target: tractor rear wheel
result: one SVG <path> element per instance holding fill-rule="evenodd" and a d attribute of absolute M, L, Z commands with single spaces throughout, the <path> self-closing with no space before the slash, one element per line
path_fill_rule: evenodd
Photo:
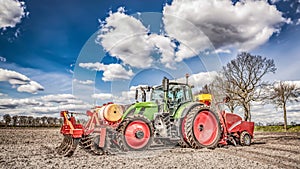
<path fill-rule="evenodd" d="M 243 146 L 250 146 L 251 142 L 251 136 L 250 135 L 247 131 L 243 131 L 240 135 L 240 144 Z"/>
<path fill-rule="evenodd" d="M 196 149 L 204 147 L 209 148 L 214 148 L 218 145 L 221 135 L 221 128 L 220 124 L 219 119 L 208 107 L 202 105 L 198 105 L 194 107 L 188 112 L 185 127 L 185 131 L 187 138 L 188 141 L 191 146 L 191 147 Z"/>
<path fill-rule="evenodd" d="M 186 116 L 179 121 L 180 123 L 180 134 L 179 132 L 180 136 L 180 141 L 177 143 L 183 148 L 189 148 L 191 147 L 187 139 L 187 137 L 185 132 L 186 118 L 187 120 Z"/>
<path fill-rule="evenodd" d="M 153 138 L 153 130 L 154 132 L 153 126 L 150 120 L 149 120 L 145 117 L 141 115 L 135 115 L 131 117 L 127 117 L 120 125 L 118 129 L 119 133 L 117 140 L 119 147 L 124 151 L 132 150 L 137 151 L 143 150 L 148 148 L 152 142 Z"/>

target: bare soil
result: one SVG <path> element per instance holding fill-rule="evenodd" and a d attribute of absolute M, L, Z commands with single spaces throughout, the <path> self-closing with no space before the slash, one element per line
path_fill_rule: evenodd
<path fill-rule="evenodd" d="M 26 129 L 22 128 L 12 129 L 1 129 L 0 131 L 0 168 L 132 168 L 215 168 L 300 168 L 300 133 L 273 133 L 259 132 L 255 133 L 255 138 L 252 145 L 247 147 L 237 146 L 238 147 L 230 146 L 223 148 L 217 148 L 213 150 L 207 149 L 200 149 L 196 150 L 188 148 L 180 148 L 176 147 L 170 148 L 158 148 L 144 152 L 130 152 L 124 155 L 108 155 L 96 156 L 78 147 L 75 153 L 72 157 L 62 157 L 56 153 L 55 148 L 59 145 L 63 138 L 58 129 Z"/>

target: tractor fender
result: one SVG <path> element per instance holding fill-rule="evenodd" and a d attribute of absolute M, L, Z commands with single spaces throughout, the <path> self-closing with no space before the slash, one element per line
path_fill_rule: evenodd
<path fill-rule="evenodd" d="M 192 102 L 190 103 L 184 108 L 182 112 L 178 112 L 176 113 L 181 113 L 180 118 L 183 118 L 188 114 L 189 110 L 190 110 L 196 106 L 200 105 L 204 106 L 205 105 L 199 102 Z M 208 107 L 207 107 L 208 109 L 210 108 Z"/>

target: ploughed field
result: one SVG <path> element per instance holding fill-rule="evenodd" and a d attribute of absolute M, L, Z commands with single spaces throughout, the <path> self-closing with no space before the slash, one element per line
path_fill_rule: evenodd
<path fill-rule="evenodd" d="M 230 146 L 223 148 L 217 148 L 213 150 L 207 149 L 198 149 L 196 150 L 188 148 L 172 147 L 167 148 L 155 147 L 150 150 L 142 152 L 131 152 L 112 155 L 107 155 L 97 156 L 90 153 L 78 146 L 75 154 L 71 157 L 63 157 L 57 154 L 55 149 L 61 142 L 63 137 L 59 132 L 60 129 L 49 129 L 45 128 L 41 129 L 24 128 L 10 129 L 1 128 L 0 131 L 0 168 L 132 168 L 223 168 L 300 168 L 300 133 L 276 133 L 256 132 L 252 145 L 248 147 L 235 146 Z"/>

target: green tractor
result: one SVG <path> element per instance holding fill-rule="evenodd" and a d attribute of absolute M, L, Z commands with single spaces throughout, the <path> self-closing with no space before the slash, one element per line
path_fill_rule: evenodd
<path fill-rule="evenodd" d="M 112 150 L 133 151 L 144 150 L 152 146 L 167 145 L 179 145 L 183 147 L 189 147 L 197 149 L 203 147 L 210 148 L 214 148 L 218 145 L 221 135 L 221 128 L 218 116 L 204 103 L 194 101 L 191 88 L 188 84 L 173 82 L 169 82 L 168 78 L 164 78 L 161 85 L 154 87 L 139 87 L 136 91 L 136 101 L 141 94 L 141 101 L 128 106 L 123 106 L 112 103 L 109 103 L 102 106 L 98 106 L 91 110 L 88 110 L 86 114 L 89 116 L 89 120 L 85 126 L 77 124 L 74 116 L 75 112 L 62 111 L 61 116 L 65 120 L 60 132 L 64 135 L 63 141 L 58 148 L 58 153 L 67 156 L 73 155 L 78 144 L 86 150 L 90 150 L 94 153 L 99 155 L 112 152 Z M 146 93 L 151 93 L 147 101 Z"/>
<path fill-rule="evenodd" d="M 139 91 L 141 91 L 142 101 L 134 104 L 127 108 L 122 117 L 122 121 L 118 127 L 118 131 L 121 137 L 118 142 L 122 149 L 127 150 L 142 150 L 148 148 L 154 142 L 157 144 L 178 144 L 183 147 L 200 148 L 202 147 L 213 148 L 217 146 L 221 136 L 221 128 L 218 116 L 214 113 L 203 103 L 194 101 L 191 88 L 188 84 L 173 82 L 169 82 L 168 78 L 164 78 L 162 84 L 162 85 L 154 87 L 141 87 L 136 90 L 136 101 Z M 150 95 L 150 100 L 146 102 L 146 90 Z"/>

